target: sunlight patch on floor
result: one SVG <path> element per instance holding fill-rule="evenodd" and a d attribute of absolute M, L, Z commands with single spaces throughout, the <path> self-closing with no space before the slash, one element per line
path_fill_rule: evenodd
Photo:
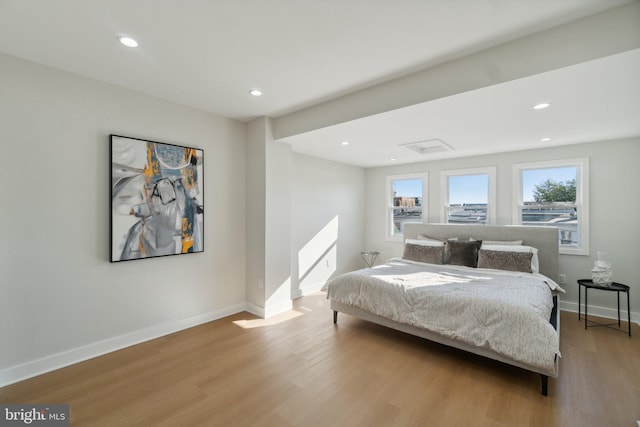
<path fill-rule="evenodd" d="M 266 319 L 250 319 L 233 321 L 234 324 L 244 329 L 251 329 L 261 327 L 271 326 L 275 325 L 291 320 L 300 316 L 304 315 L 304 313 L 295 310 L 291 310 Z"/>

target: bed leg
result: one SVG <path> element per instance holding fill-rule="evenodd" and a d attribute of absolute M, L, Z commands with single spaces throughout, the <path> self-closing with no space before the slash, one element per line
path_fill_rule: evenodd
<path fill-rule="evenodd" d="M 333 311 L 333 323 L 336 324 L 337 324 L 337 319 L 338 313 L 337 311 Z"/>
<path fill-rule="evenodd" d="M 546 375 L 541 374 L 542 387 L 541 391 L 543 396 L 548 396 L 548 376 Z"/>

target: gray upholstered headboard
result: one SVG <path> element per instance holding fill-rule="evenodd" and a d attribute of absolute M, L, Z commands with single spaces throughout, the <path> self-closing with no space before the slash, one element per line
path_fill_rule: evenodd
<path fill-rule="evenodd" d="M 523 244 L 537 248 L 538 253 L 540 273 L 556 281 L 558 280 L 558 259 L 559 249 L 558 230 L 554 227 L 510 226 L 471 225 L 453 224 L 435 224 L 405 223 L 404 228 L 404 239 L 414 239 L 419 235 L 424 235 L 436 238 L 454 238 L 465 239 L 472 238 L 480 240 L 523 240 Z"/>

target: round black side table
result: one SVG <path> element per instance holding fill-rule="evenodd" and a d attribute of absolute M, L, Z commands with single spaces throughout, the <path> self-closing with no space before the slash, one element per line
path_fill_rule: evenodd
<path fill-rule="evenodd" d="M 581 320 L 581 291 L 584 287 L 585 298 L 584 309 L 585 329 L 587 329 L 587 322 L 591 322 L 591 326 L 604 326 L 614 330 L 625 332 L 622 329 L 610 327 L 616 324 L 615 323 L 603 324 L 593 321 L 588 321 L 587 316 L 588 304 L 587 306 L 588 290 L 591 289 L 596 289 L 604 291 L 612 291 L 617 293 L 618 313 L 618 319 L 617 326 L 621 327 L 620 308 L 620 292 L 626 293 L 627 297 L 628 329 L 628 335 L 631 336 L 630 306 L 629 302 L 630 298 L 629 294 L 630 286 L 614 282 L 609 286 L 595 285 L 591 279 L 581 279 L 577 280 L 579 287 L 579 313 L 578 320 Z"/>

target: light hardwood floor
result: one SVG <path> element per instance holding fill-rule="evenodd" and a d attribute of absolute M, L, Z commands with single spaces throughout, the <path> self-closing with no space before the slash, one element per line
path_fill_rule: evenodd
<path fill-rule="evenodd" d="M 640 327 L 634 323 L 631 336 L 601 327 L 585 329 L 575 313 L 561 313 L 561 348 L 560 377 L 549 381 L 549 397 L 540 396 L 540 375 L 475 356 L 340 314 L 335 326 L 323 292 L 296 300 L 293 311 L 265 321 L 243 313 L 150 341 L 0 389 L 0 403 L 69 403 L 72 426 L 130 426 L 134 425 L 207 426 L 619 426 L 635 427 L 640 415 Z"/>

